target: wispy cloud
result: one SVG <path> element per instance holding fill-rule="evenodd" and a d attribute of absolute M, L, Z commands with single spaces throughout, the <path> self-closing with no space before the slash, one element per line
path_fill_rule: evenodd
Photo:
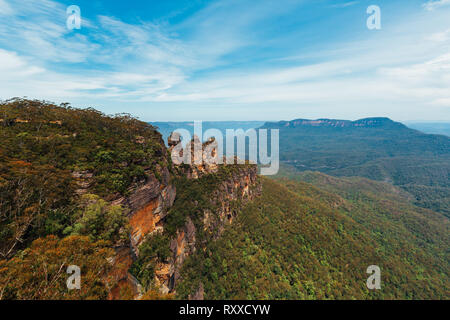
<path fill-rule="evenodd" d="M 432 41 L 443 43 L 444 43 L 450 40 L 450 29 L 443 31 L 434 33 L 430 35 L 428 39 Z"/>
<path fill-rule="evenodd" d="M 336 8 L 344 8 L 349 7 L 355 5 L 359 3 L 359 1 L 351 1 L 347 2 L 341 3 L 331 5 L 331 7 Z"/>
<path fill-rule="evenodd" d="M 81 94 L 124 99 L 151 100 L 176 85 L 180 85 L 197 70 L 202 70 L 222 64 L 220 58 L 242 46 L 248 45 L 248 40 L 242 36 L 242 29 L 254 22 L 261 21 L 266 17 L 277 12 L 285 12 L 298 1 L 287 1 L 285 7 L 276 6 L 269 1 L 262 1 L 258 10 L 248 10 L 249 14 L 241 14 L 233 6 L 242 6 L 241 1 L 232 1 L 225 4 L 217 2 L 196 13 L 179 26 L 163 26 L 148 22 L 130 24 L 114 17 L 99 15 L 95 21 L 83 20 L 82 27 L 90 30 L 90 37 L 84 34 L 71 32 L 66 29 L 65 24 L 66 15 L 64 6 L 52 0 L 37 1 L 27 0 L 12 3 L 1 0 L 4 8 L 8 8 L 10 15 L 0 30 L 0 44 L 13 56 L 27 57 L 28 63 L 38 65 L 41 70 L 46 70 L 45 78 L 40 78 L 35 85 L 27 87 L 27 94 L 35 93 L 29 89 L 38 86 L 54 85 L 52 97 L 74 97 L 79 89 L 85 90 Z M 172 34 L 181 29 L 190 30 L 191 35 L 182 40 Z M 78 64 L 78 69 L 71 68 L 64 73 L 54 70 L 58 63 L 63 69 L 69 64 Z M 5 86 L 1 95 L 8 95 L 4 91 L 11 92 L 12 86 Z M 254 9 L 254 3 L 244 3 L 250 9 Z M 78 83 L 84 82 L 89 84 L 84 86 Z M 74 87 L 64 85 L 65 81 Z M 48 90 L 35 90 L 42 93 Z M 25 79 L 29 83 L 34 79 Z M 53 77 L 58 81 L 50 81 Z M 4 73 L 3 78 L 9 77 Z"/>
<path fill-rule="evenodd" d="M 450 5 L 450 0 L 430 0 L 423 5 L 426 10 L 432 11 L 438 8 L 445 6 Z"/>
<path fill-rule="evenodd" d="M 320 24 L 333 17 L 325 17 L 307 6 L 307 1 L 286 0 L 279 2 L 264 0 L 259 2 L 239 0 L 213 2 L 176 23 L 149 21 L 130 22 L 121 17 L 102 14 L 84 19 L 81 32 L 72 32 L 66 29 L 66 7 L 57 2 L 49 0 L 26 0 L 22 1 L 0 0 L 0 98 L 23 96 L 78 103 L 102 104 L 110 108 L 125 101 L 133 112 L 151 120 L 150 115 L 162 114 L 169 119 L 176 113 L 188 119 L 214 115 L 222 119 L 234 109 L 232 116 L 253 119 L 265 111 L 264 118 L 282 118 L 331 116 L 352 118 L 372 115 L 411 116 L 417 118 L 429 116 L 443 118 L 449 115 L 450 103 L 450 32 L 450 22 L 443 10 L 425 11 L 417 4 L 417 16 L 386 22 L 380 32 L 370 32 L 365 27 L 365 10 L 357 11 L 359 1 L 343 2 L 334 6 L 350 8 L 338 12 L 360 18 L 346 25 L 348 17 L 330 22 L 334 29 L 358 29 L 354 32 L 346 31 L 345 38 L 331 39 L 329 26 Z M 323 10 L 323 3 L 334 4 L 326 1 L 317 6 Z M 168 104 L 173 108 L 167 113 Z"/>

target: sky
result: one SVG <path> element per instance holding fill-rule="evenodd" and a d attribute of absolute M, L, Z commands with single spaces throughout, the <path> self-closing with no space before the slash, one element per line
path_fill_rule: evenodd
<path fill-rule="evenodd" d="M 14 97 L 25 97 L 58 103 L 69 102 L 75 107 L 93 107 L 109 114 L 127 112 L 145 121 L 222 120 L 288 120 L 300 118 L 329 118 L 354 120 L 366 117 L 384 116 L 399 121 L 450 121 L 450 0 L 276 0 L 215 0 L 115 1 L 77 0 L 64 1 L 42 0 L 0 0 L 0 99 L 5 100 Z M 81 29 L 67 28 L 67 8 L 71 5 L 79 6 L 81 14 Z M 381 15 L 381 29 L 369 29 L 366 22 L 370 15 L 366 9 L 371 5 L 379 6 Z"/>

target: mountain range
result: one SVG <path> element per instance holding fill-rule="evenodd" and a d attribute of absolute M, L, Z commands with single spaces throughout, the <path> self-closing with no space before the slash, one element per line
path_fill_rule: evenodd
<path fill-rule="evenodd" d="M 335 176 L 360 176 L 379 181 L 388 182 L 399 187 L 413 195 L 417 205 L 435 210 L 449 215 L 450 195 L 450 138 L 446 136 L 426 134 L 409 128 L 402 124 L 386 118 L 370 118 L 354 121 L 349 121 L 322 119 L 318 120 L 298 120 L 267 123 L 262 128 L 280 129 L 280 159 L 286 170 L 291 172 L 318 171 Z"/>

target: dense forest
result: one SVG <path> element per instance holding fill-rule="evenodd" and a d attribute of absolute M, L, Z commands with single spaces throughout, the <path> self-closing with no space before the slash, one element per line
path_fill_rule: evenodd
<path fill-rule="evenodd" d="M 192 287 L 204 286 L 206 298 L 213 299 L 448 299 L 449 275 L 450 271 L 448 251 L 449 235 L 449 226 L 447 218 L 428 210 L 413 206 L 401 196 L 401 191 L 390 186 L 367 180 L 362 181 L 342 180 L 321 174 L 319 178 L 334 181 L 337 190 L 343 190 L 341 195 L 317 188 L 310 184 L 286 179 L 278 181 L 263 179 L 263 195 L 257 200 L 245 206 L 234 224 L 229 227 L 222 238 L 209 244 L 205 251 L 199 251 L 187 261 L 183 270 L 183 281 L 177 293 L 180 298 L 186 298 Z M 382 273 L 382 290 L 370 291 L 365 285 L 367 267 L 374 264 L 380 266 Z M 392 195 L 394 190 L 399 196 Z"/>

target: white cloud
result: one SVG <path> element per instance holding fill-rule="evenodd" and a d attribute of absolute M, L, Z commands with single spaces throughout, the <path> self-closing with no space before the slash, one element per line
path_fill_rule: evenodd
<path fill-rule="evenodd" d="M 242 35 L 241 29 L 250 25 L 252 21 L 261 20 L 268 15 L 289 10 L 289 2 L 293 5 L 296 1 L 288 0 L 283 8 L 268 1 L 261 3 L 258 10 L 253 10 L 254 4 L 247 3 L 249 14 L 233 9 L 242 2 L 234 1 L 226 4 L 216 3 L 199 12 L 183 23 L 183 28 L 190 29 L 192 34 L 189 38 L 182 41 L 170 35 L 178 30 L 164 30 L 161 26 L 146 22 L 136 25 L 128 24 L 114 17 L 98 16 L 97 22 L 88 21 L 87 26 L 83 19 L 82 28 L 86 27 L 92 29 L 91 40 L 76 32 L 69 32 L 65 26 L 65 6 L 50 0 L 26 0 L 12 3 L 12 9 L 21 15 L 9 17 L 0 30 L 0 46 L 14 44 L 15 57 L 19 56 L 31 64 L 41 65 L 46 71 L 45 77 L 24 79 L 23 84 L 23 95 L 33 96 L 36 92 L 40 98 L 43 92 L 52 92 L 48 99 L 71 97 L 76 95 L 76 90 L 84 90 L 79 95 L 126 99 L 156 99 L 166 91 L 184 83 L 193 72 L 220 64 L 221 56 L 232 52 L 247 42 L 239 39 Z M 57 66 L 63 66 L 68 63 L 90 64 L 95 66 L 81 68 L 74 72 L 69 71 L 63 72 L 51 71 Z M 106 65 L 110 71 L 95 71 L 96 64 Z M 8 95 L 5 90 L 14 87 L 10 84 L 2 91 L 2 95 Z M 233 20 L 222 9 L 231 10 Z M 32 89 L 51 85 L 53 91 L 46 88 Z M 4 73 L 3 80 L 10 75 Z"/>
<path fill-rule="evenodd" d="M 426 10 L 432 11 L 438 8 L 445 6 L 450 5 L 450 0 L 431 0 L 429 1 L 423 5 Z"/>
<path fill-rule="evenodd" d="M 66 16 L 65 6 L 56 2 L 48 0 L 34 1 L 36 0 L 23 0 L 15 2 L 9 2 L 8 5 L 12 9 L 12 14 L 3 18 L 0 30 L 0 46 L 10 47 L 14 45 L 14 50 L 20 52 L 25 55 L 34 57 L 43 61 L 53 62 L 67 62 L 74 63 L 86 61 L 88 55 L 95 49 L 96 45 L 91 43 L 83 36 L 72 33 L 67 30 L 65 22 Z M 0 0 L 6 3 L 5 0 Z"/>

